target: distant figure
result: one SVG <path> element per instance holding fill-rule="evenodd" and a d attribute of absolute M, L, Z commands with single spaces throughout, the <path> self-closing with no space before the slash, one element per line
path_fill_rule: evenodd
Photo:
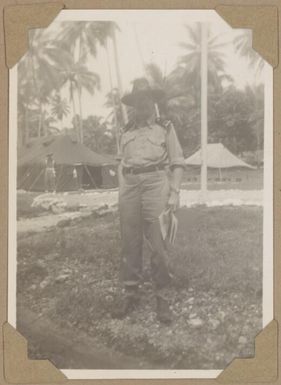
<path fill-rule="evenodd" d="M 76 191 L 80 189 L 79 188 L 78 175 L 77 170 L 75 166 L 73 169 L 72 177 L 73 175 L 73 182 L 74 188 Z"/>
<path fill-rule="evenodd" d="M 113 177 L 116 176 L 116 172 L 114 170 L 110 169 L 109 170 L 110 177 L 111 176 Z"/>
<path fill-rule="evenodd" d="M 55 162 L 53 158 L 53 154 L 52 153 L 48 153 L 50 154 L 47 154 L 45 162 L 45 192 L 55 192 L 56 186 L 56 179 L 55 166 Z"/>

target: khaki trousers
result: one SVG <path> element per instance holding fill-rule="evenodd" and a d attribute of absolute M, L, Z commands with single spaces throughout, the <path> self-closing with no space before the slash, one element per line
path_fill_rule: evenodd
<path fill-rule="evenodd" d="M 169 194 L 169 183 L 166 171 L 161 170 L 157 171 L 139 174 L 126 174 L 123 176 L 119 191 L 119 203 L 122 245 L 122 256 L 121 273 L 125 286 L 137 286 L 142 279 L 142 255 L 144 235 L 148 243 L 151 253 L 151 270 L 152 276 L 156 289 L 161 289 L 165 287 L 169 284 L 171 279 L 167 266 L 167 251 L 161 233 L 159 221 L 159 216 L 166 207 Z"/>
<path fill-rule="evenodd" d="M 55 171 L 54 169 L 47 168 L 45 171 L 45 190 L 49 192 L 51 191 L 51 192 L 55 191 L 56 186 L 56 182 Z"/>

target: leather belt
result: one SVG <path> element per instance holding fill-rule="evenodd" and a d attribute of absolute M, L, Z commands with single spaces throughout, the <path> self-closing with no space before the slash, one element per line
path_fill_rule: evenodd
<path fill-rule="evenodd" d="M 157 165 L 152 165 L 144 167 L 123 167 L 123 173 L 124 175 L 129 174 L 135 174 L 133 175 L 144 173 L 157 171 L 162 170 L 164 170 L 165 166 L 164 164 L 159 164 Z"/>

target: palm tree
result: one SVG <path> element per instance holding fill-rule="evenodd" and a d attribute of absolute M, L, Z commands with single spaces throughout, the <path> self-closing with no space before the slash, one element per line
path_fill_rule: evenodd
<path fill-rule="evenodd" d="M 259 85 L 255 87 L 246 86 L 245 93 L 247 98 L 249 102 L 249 111 L 250 115 L 248 121 L 249 124 L 251 124 L 254 130 L 256 138 L 256 154 L 257 166 L 260 167 L 260 151 L 263 147 L 264 125 L 265 124 L 264 119 L 264 89 L 263 85 Z"/>
<path fill-rule="evenodd" d="M 188 40 L 180 43 L 180 46 L 187 52 L 179 58 L 179 66 L 183 68 L 183 82 L 192 87 L 197 100 L 200 95 L 200 79 L 201 57 L 201 23 L 196 23 L 194 27 L 187 25 L 185 27 L 188 34 Z M 209 90 L 221 90 L 222 84 L 224 80 L 231 82 L 232 80 L 231 76 L 225 73 L 225 64 L 224 53 L 220 50 L 229 43 L 220 41 L 220 35 L 215 35 L 209 34 L 208 43 L 208 82 Z"/>
<path fill-rule="evenodd" d="M 108 123 L 114 128 L 115 134 L 117 151 L 119 151 L 120 131 L 121 127 L 124 126 L 124 122 L 121 102 L 120 93 L 118 88 L 114 87 L 111 91 L 107 93 L 106 98 L 105 107 L 109 108 L 109 112 L 105 119 L 106 123 Z M 112 88 L 112 83 L 111 86 Z"/>
<path fill-rule="evenodd" d="M 19 92 L 22 96 L 22 101 L 25 111 L 26 118 L 25 129 L 25 138 L 28 139 L 28 109 L 35 106 L 39 109 L 40 113 L 38 115 L 38 126 L 37 135 L 40 136 L 44 133 L 44 120 L 43 122 L 45 106 L 49 103 L 49 98 L 54 89 L 57 89 L 59 82 L 59 74 L 57 70 L 57 61 L 61 54 L 57 49 L 53 41 L 50 41 L 50 35 L 43 30 L 36 29 L 29 31 L 29 49 L 18 65 L 18 82 Z"/>
<path fill-rule="evenodd" d="M 77 46 L 78 48 L 78 61 L 82 56 L 88 59 L 88 56 L 96 57 L 98 48 L 99 44 L 100 45 L 104 46 L 106 42 L 107 37 L 110 36 L 113 28 L 117 28 L 117 26 L 114 22 L 110 21 L 88 21 L 70 22 L 66 21 L 61 24 L 62 28 L 61 32 L 58 36 L 59 45 L 63 46 L 66 50 L 73 52 Z"/>
<path fill-rule="evenodd" d="M 236 50 L 239 54 L 247 59 L 250 66 L 255 69 L 258 73 L 263 69 L 264 65 L 264 61 L 260 55 L 252 48 L 252 31 L 248 30 L 245 30 L 234 39 L 234 45 Z"/>
<path fill-rule="evenodd" d="M 96 57 L 99 46 L 105 46 L 107 39 L 111 34 L 113 28 L 117 28 L 114 22 L 108 21 L 90 21 L 88 22 L 81 21 L 77 22 L 62 22 L 62 30 L 58 37 L 58 45 L 66 51 L 70 52 L 72 56 L 71 62 L 73 67 L 77 67 L 71 69 L 72 75 L 68 73 L 68 79 L 70 82 L 70 99 L 72 103 L 74 115 L 76 116 L 76 108 L 74 100 L 74 90 L 77 91 L 79 114 L 79 119 L 78 123 L 80 127 L 80 141 L 83 141 L 83 132 L 82 123 L 83 119 L 82 108 L 82 93 L 85 88 L 90 94 L 94 94 L 94 88 L 99 85 L 99 80 L 97 74 L 92 74 L 91 76 L 88 70 L 88 76 L 89 84 L 86 78 L 86 67 L 82 68 L 89 57 L 89 56 Z M 73 69 L 75 73 L 80 65 L 83 73 L 79 80 L 73 80 Z M 76 73 L 76 78 L 80 76 Z"/>
<path fill-rule="evenodd" d="M 79 132 L 77 132 L 77 135 L 79 142 L 83 143 L 83 135 L 81 109 L 81 97 L 82 89 L 85 89 L 89 94 L 93 95 L 96 89 L 98 89 L 100 85 L 100 81 L 99 77 L 96 73 L 89 71 L 87 67 L 83 62 L 84 58 L 80 61 L 76 62 L 73 56 L 70 53 L 68 59 L 64 64 L 64 68 L 61 69 L 61 87 L 67 85 L 69 89 L 69 96 L 73 111 L 73 117 L 77 116 L 77 108 L 75 100 L 75 94 L 77 95 L 79 104 L 78 108 L 80 109 L 79 128 Z"/>
<path fill-rule="evenodd" d="M 60 121 L 60 127 L 62 132 L 63 128 L 63 118 L 67 116 L 69 114 L 70 110 L 70 108 L 66 99 L 61 97 L 61 96 L 62 95 L 58 94 L 53 98 L 51 106 L 51 114 Z"/>
<path fill-rule="evenodd" d="M 161 116 L 165 117 L 173 121 L 181 141 L 185 145 L 188 141 L 188 146 L 194 146 L 197 142 L 196 135 L 194 131 L 194 127 L 191 123 L 197 115 L 197 109 L 192 96 L 182 85 L 182 69 L 178 67 L 173 71 L 166 75 L 162 72 L 159 66 L 154 63 L 149 63 L 145 68 L 147 77 L 153 87 L 163 89 L 167 97 L 158 103 Z M 186 140 L 187 136 L 190 140 Z"/>
<path fill-rule="evenodd" d="M 85 140 L 85 144 L 91 149 L 98 152 L 113 153 L 116 151 L 115 132 L 111 130 L 107 123 L 103 117 L 90 115 L 84 120 Z"/>
<path fill-rule="evenodd" d="M 177 82 L 184 95 L 188 95 L 192 97 L 194 102 L 189 105 L 192 107 L 188 113 L 187 125 L 193 127 L 192 132 L 188 135 L 192 134 L 194 143 L 199 144 L 199 132 L 201 123 L 200 116 L 201 82 L 201 22 L 194 25 L 186 25 L 187 37 L 186 41 L 180 43 L 180 47 L 186 52 L 178 59 L 178 66 L 175 71 Z M 208 43 L 208 121 L 213 120 L 215 112 L 215 106 L 218 100 L 223 97 L 224 81 L 232 83 L 232 77 L 225 72 L 225 61 L 224 54 L 221 49 L 229 43 L 221 41 L 219 35 L 213 35 L 209 30 Z"/>
<path fill-rule="evenodd" d="M 264 61 L 260 55 L 252 48 L 252 31 L 246 30 L 239 34 L 234 41 L 236 50 L 241 56 L 246 58 L 248 62 L 250 68 L 254 68 L 257 74 L 261 73 L 264 68 Z M 265 110 L 264 86 L 261 85 L 257 91 L 259 92 L 254 97 L 255 103 L 255 110 L 252 115 L 252 122 L 255 121 L 256 132 L 257 140 L 257 154 L 258 154 L 262 144 L 261 137 L 261 123 L 263 120 L 263 132 L 265 128 L 264 110 Z M 249 86 L 247 91 L 251 93 Z M 258 160 L 258 168 L 259 166 L 259 158 Z"/>
<path fill-rule="evenodd" d="M 30 133 L 29 126 L 29 118 L 31 106 L 34 100 L 34 92 L 32 85 L 28 82 L 26 82 L 24 77 L 22 73 L 18 69 L 18 125 L 19 145 L 23 146 L 27 144 L 29 140 Z"/>

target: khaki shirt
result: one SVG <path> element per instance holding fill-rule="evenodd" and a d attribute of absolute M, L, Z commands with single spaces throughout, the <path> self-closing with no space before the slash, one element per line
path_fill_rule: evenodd
<path fill-rule="evenodd" d="M 154 122 L 153 123 L 147 122 L 147 125 L 140 127 L 135 125 L 122 134 L 120 142 L 120 153 L 118 157 L 121 161 L 122 166 L 127 167 L 144 167 L 152 165 L 161 164 L 172 166 L 185 166 L 182 148 L 179 142 L 173 125 L 170 123 L 168 127 L 166 128 L 161 125 Z"/>

